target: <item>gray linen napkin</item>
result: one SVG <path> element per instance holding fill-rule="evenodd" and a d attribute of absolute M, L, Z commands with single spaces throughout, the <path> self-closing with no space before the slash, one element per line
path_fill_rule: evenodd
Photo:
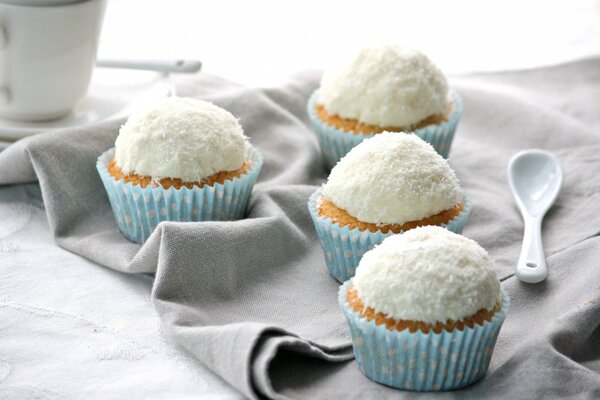
<path fill-rule="evenodd" d="M 319 73 L 309 72 L 296 76 L 285 87 L 259 90 L 247 88 L 207 75 L 177 82 L 180 95 L 202 97 L 226 108 L 239 117 L 245 131 L 266 159 L 245 220 L 233 222 L 162 223 L 143 247 L 129 242 L 119 234 L 94 164 L 97 156 L 113 145 L 121 121 L 71 131 L 51 132 L 23 140 L 0 154 L 0 184 L 15 184 L 39 180 L 49 221 L 58 245 L 103 265 L 124 272 L 157 272 L 152 296 L 161 319 L 178 342 L 239 391 L 249 397 L 292 398 L 432 397 L 428 394 L 397 391 L 371 382 L 361 374 L 352 358 L 348 331 L 336 304 L 337 283 L 328 276 L 306 205 L 308 197 L 326 177 L 316 138 L 308 124 L 304 103 L 317 85 Z M 512 299 L 512 307 L 500 335 L 488 374 L 482 381 L 464 390 L 435 395 L 441 397 L 537 398 L 543 396 L 600 396 L 600 237 L 600 104 L 600 58 L 553 67 L 526 71 L 471 75 L 450 79 L 464 99 L 465 111 L 449 158 L 467 193 L 473 198 L 474 211 L 463 234 L 480 242 L 497 261 L 499 276 Z M 545 148 L 558 154 L 566 173 L 565 186 L 543 227 L 549 271 L 548 281 L 537 285 L 522 284 L 512 276 L 512 267 L 518 256 L 523 225 L 506 186 L 506 164 L 513 153 L 528 147 Z"/>

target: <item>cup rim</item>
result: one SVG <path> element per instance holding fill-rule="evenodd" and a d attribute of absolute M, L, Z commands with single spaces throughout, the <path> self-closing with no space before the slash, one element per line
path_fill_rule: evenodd
<path fill-rule="evenodd" d="M 78 6 L 83 3 L 98 2 L 107 1 L 105 0 L 0 0 L 0 6 L 5 7 L 12 7 L 20 9 L 28 8 L 35 9 L 69 7 Z"/>

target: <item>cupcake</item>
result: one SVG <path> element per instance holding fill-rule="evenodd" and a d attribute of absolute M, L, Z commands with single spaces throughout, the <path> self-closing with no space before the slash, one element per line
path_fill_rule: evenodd
<path fill-rule="evenodd" d="M 342 68 L 324 73 L 318 90 L 313 93 L 308 102 L 308 113 L 319 138 L 321 150 L 327 166 L 331 168 L 351 149 L 365 139 L 385 131 L 412 132 L 431 144 L 442 157 L 447 157 L 462 110 L 462 101 L 455 91 L 449 90 L 445 76 L 424 54 L 417 50 L 399 46 L 381 46 L 362 49 Z"/>
<path fill-rule="evenodd" d="M 132 114 L 120 129 L 114 148 L 102 154 L 97 160 L 97 168 L 107 192 L 120 231 L 130 240 L 143 243 L 161 221 L 189 221 L 234 220 L 244 217 L 251 191 L 262 166 L 262 157 L 248 142 L 238 121 L 231 113 L 208 102 L 189 98 L 170 97 Z"/>
<path fill-rule="evenodd" d="M 359 262 L 364 253 L 383 241 L 385 237 L 425 225 L 440 225 L 460 234 L 470 212 L 470 202 L 463 194 L 455 174 L 446 160 L 436 153 L 432 146 L 413 134 L 390 132 L 384 132 L 364 141 L 350 151 L 332 170 L 325 184 L 310 197 L 308 206 L 324 252 L 327 266 L 332 276 L 342 282 L 352 277 Z"/>
<path fill-rule="evenodd" d="M 349 325 L 355 357 L 361 371 L 374 381 L 405 390 L 428 391 L 451 390 L 470 385 L 484 376 L 489 365 L 495 343 L 509 305 L 508 296 L 502 291 L 492 263 L 486 251 L 473 241 L 436 226 L 416 228 L 404 234 L 390 237 L 363 257 L 354 278 L 339 288 L 339 303 Z"/>

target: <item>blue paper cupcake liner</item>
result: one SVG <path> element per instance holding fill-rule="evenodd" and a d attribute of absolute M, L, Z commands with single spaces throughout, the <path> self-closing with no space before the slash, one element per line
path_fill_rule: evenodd
<path fill-rule="evenodd" d="M 508 295 L 503 291 L 501 309 L 495 313 L 490 322 L 485 320 L 482 325 L 476 324 L 471 328 L 465 326 L 463 330 L 455 329 L 450 332 L 444 330 L 440 333 L 430 332 L 426 334 L 421 331 L 410 333 L 408 329 L 401 331 L 387 329 L 384 325 L 376 325 L 375 321 L 370 321 L 351 309 L 347 301 L 347 292 L 353 281 L 349 281 L 340 287 L 338 301 L 349 325 L 355 357 L 359 367 L 366 376 L 377 382 L 397 388 L 416 391 L 437 391 L 457 389 L 472 384 L 484 376 L 488 368 L 496 341 L 510 303 Z"/>
<path fill-rule="evenodd" d="M 122 180 L 117 180 L 110 175 L 107 168 L 110 162 L 114 157 L 114 148 L 102 154 L 97 161 L 97 168 L 107 193 L 119 229 L 125 237 L 134 242 L 141 243 L 145 242 L 158 224 L 162 221 L 219 221 L 240 219 L 244 218 L 248 202 L 255 182 L 263 164 L 263 158 L 256 149 L 250 147 L 247 154 L 251 164 L 251 169 L 245 174 L 223 183 L 210 186 L 177 189 L 173 187 L 169 188 L 147 186 L 143 188 L 139 185 L 133 185 Z"/>
<path fill-rule="evenodd" d="M 382 242 L 386 237 L 395 234 L 391 232 L 384 233 L 380 231 L 372 232 L 368 230 L 362 231 L 356 228 L 350 230 L 347 226 L 343 227 L 327 218 L 319 215 L 317 204 L 322 192 L 321 187 L 309 197 L 308 208 L 316 229 L 323 251 L 327 267 L 331 275 L 340 282 L 344 282 L 354 276 L 356 268 L 364 254 Z M 463 195 L 462 201 L 464 208 L 462 212 L 447 223 L 440 226 L 456 233 L 461 233 L 472 209 L 472 204 L 467 196 Z"/>
<path fill-rule="evenodd" d="M 315 130 L 318 134 L 321 151 L 329 170 L 354 147 L 366 139 L 372 137 L 377 134 L 357 134 L 350 132 L 346 132 L 326 123 L 319 118 L 316 112 L 316 105 L 319 98 L 317 89 L 309 99 L 307 108 L 310 119 Z M 437 152 L 445 158 L 449 157 L 448 156 L 455 132 L 463 110 L 463 103 L 458 93 L 453 90 L 449 90 L 449 98 L 452 105 L 452 111 L 447 121 L 442 123 L 429 125 L 410 132 L 415 134 L 432 145 Z"/>

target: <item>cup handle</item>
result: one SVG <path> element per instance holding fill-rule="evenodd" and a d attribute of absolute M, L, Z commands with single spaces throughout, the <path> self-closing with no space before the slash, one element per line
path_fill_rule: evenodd
<path fill-rule="evenodd" d="M 6 51 L 9 42 L 8 33 L 4 25 L 0 24 L 0 51 Z M 8 104 L 11 99 L 11 95 L 9 87 L 5 85 L 0 85 L 0 104 Z"/>
<path fill-rule="evenodd" d="M 8 43 L 8 34 L 6 28 L 1 23 L 0 25 L 0 50 L 4 50 L 7 47 Z"/>

